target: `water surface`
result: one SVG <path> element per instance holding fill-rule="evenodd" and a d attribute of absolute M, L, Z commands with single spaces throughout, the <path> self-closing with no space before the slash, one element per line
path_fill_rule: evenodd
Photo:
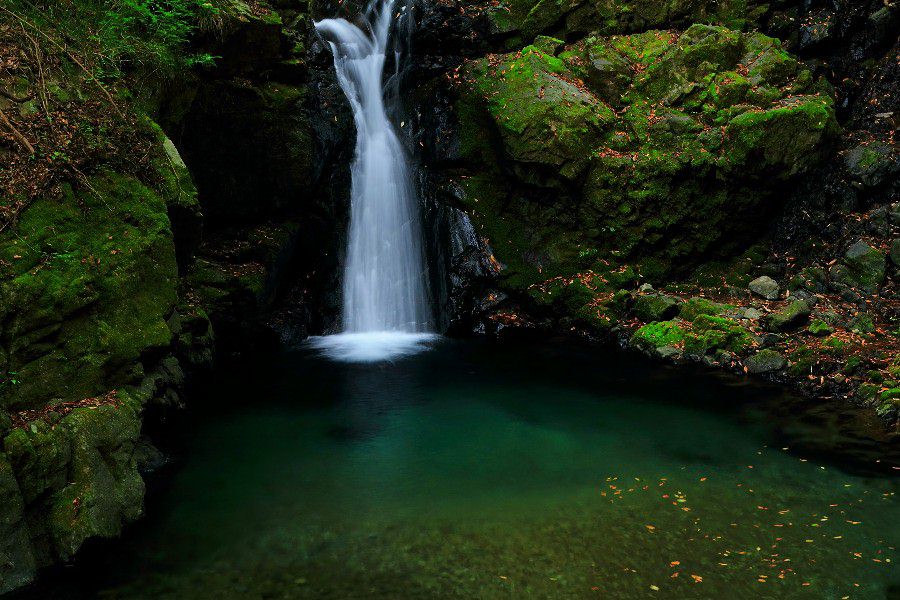
<path fill-rule="evenodd" d="M 790 417 L 809 413 L 770 389 L 726 384 L 697 373 L 673 372 L 630 357 L 565 346 L 500 346 L 443 341 L 433 351 L 387 364 L 338 364 L 304 350 L 279 355 L 225 376 L 194 404 L 193 416 L 175 430 L 168 445 L 176 458 L 152 486 L 147 517 L 120 542 L 97 546 L 79 565 L 51 575 L 33 597 L 92 598 L 887 598 L 897 593 L 900 532 L 900 486 L 886 458 L 876 464 L 878 443 L 837 434 L 828 419 Z M 834 460 L 850 448 L 855 461 Z"/>

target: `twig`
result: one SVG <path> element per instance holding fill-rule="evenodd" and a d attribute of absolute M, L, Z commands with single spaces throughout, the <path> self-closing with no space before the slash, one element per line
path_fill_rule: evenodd
<path fill-rule="evenodd" d="M 0 10 L 10 15 L 21 23 L 27 25 L 68 56 L 98 87 L 105 95 L 110 103 L 119 115 L 124 118 L 125 116 L 105 86 L 96 78 L 92 72 L 83 65 L 73 54 L 51 37 L 26 19 L 5 7 L 0 4 Z"/>
<path fill-rule="evenodd" d="M 0 109 L 0 119 L 7 127 L 20 144 L 32 155 L 35 154 L 35 149 L 27 139 L 13 124 L 7 117 L 4 112 Z"/>
<path fill-rule="evenodd" d="M 42 62 L 42 53 L 39 45 L 36 39 L 27 33 L 27 31 L 22 23 L 19 24 L 23 34 L 32 44 L 34 48 L 34 59 L 37 64 L 40 83 L 39 94 L 45 115 L 49 115 L 49 106 L 47 98 L 47 93 L 46 84 Z"/>

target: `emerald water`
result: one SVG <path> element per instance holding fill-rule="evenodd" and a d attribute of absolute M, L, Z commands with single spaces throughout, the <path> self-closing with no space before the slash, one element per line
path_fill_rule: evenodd
<path fill-rule="evenodd" d="M 23 597 L 97 598 L 896 598 L 900 579 L 900 482 L 887 457 L 876 463 L 880 442 L 837 433 L 834 423 L 852 418 L 824 405 L 801 407 L 770 389 L 730 384 L 696 373 L 672 372 L 631 357 L 554 344 L 503 346 L 443 341 L 431 352 L 381 364 L 334 363 L 302 349 L 267 359 L 217 379 L 164 445 L 175 459 L 152 480 L 146 519 L 130 529 L 122 541 L 96 545 L 77 565 L 53 573 Z"/>

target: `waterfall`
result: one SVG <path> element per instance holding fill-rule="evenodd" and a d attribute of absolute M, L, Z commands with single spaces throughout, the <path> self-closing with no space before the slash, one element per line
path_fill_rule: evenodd
<path fill-rule="evenodd" d="M 316 30 L 327 40 L 332 52 L 338 81 L 351 106 L 357 134 L 355 154 L 351 169 L 351 216 L 343 288 L 343 333 L 314 339 L 314 344 L 338 359 L 367 361 L 388 359 L 420 349 L 431 337 L 431 311 L 426 290 L 427 275 L 423 256 L 419 210 L 409 157 L 388 116 L 388 101 L 398 102 L 396 92 L 386 101 L 386 91 L 398 85 L 399 71 L 385 83 L 384 70 L 392 32 L 395 28 L 395 0 L 372 0 L 362 17 L 362 27 L 340 18 L 322 20 L 315 23 Z M 399 64 L 402 55 L 398 52 L 394 55 Z"/>

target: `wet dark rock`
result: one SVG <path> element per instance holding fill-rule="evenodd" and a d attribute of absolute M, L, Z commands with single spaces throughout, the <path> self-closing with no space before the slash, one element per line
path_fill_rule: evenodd
<path fill-rule="evenodd" d="M 834 281 L 850 288 L 862 290 L 867 293 L 874 293 L 884 281 L 886 272 L 886 258 L 882 252 L 872 247 L 864 241 L 860 240 L 853 244 L 846 253 L 844 262 L 833 267 L 831 271 L 831 276 Z"/>
<path fill-rule="evenodd" d="M 770 314 L 765 318 L 766 327 L 771 331 L 782 332 L 797 328 L 805 322 L 809 317 L 811 313 L 811 309 L 807 302 L 800 300 L 796 300 L 791 302 L 785 307 L 778 311 Z"/>
<path fill-rule="evenodd" d="M 654 294 L 650 295 L 643 295 L 636 298 L 634 304 L 634 311 L 637 317 L 645 322 L 662 321 L 666 321 L 674 317 L 678 314 L 679 301 L 672 297 L 660 294 Z"/>
<path fill-rule="evenodd" d="M 768 349 L 764 349 L 744 361 L 749 373 L 754 374 L 770 373 L 783 369 L 786 365 L 786 360 L 781 354 L 773 350 Z"/>

